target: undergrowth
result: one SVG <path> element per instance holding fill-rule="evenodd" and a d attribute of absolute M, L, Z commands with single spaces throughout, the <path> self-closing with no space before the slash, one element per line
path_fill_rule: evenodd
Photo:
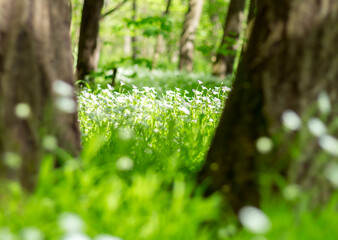
<path fill-rule="evenodd" d="M 195 190 L 194 177 L 201 166 L 222 110 L 223 105 L 230 90 L 226 85 L 207 76 L 178 74 L 178 72 L 157 72 L 153 73 L 136 69 L 137 75 L 126 77 L 122 70 L 115 88 L 105 86 L 108 81 L 100 79 L 102 85 L 91 89 L 84 89 L 79 95 L 79 116 L 83 147 L 82 155 L 76 159 L 62 153 L 61 149 L 56 149 L 45 156 L 42 162 L 37 189 L 33 194 L 26 194 L 15 181 L 4 184 L 0 191 L 0 240 L 61 240 L 119 240 L 151 239 L 155 240 L 212 239 L 323 239 L 336 239 L 338 235 L 336 202 L 334 197 L 330 203 L 320 211 L 304 211 L 302 215 L 294 213 L 295 204 L 286 200 L 281 196 L 275 199 L 263 199 L 262 208 L 271 223 L 270 231 L 263 235 L 253 233 L 239 227 L 231 213 L 225 213 L 220 210 L 221 197 L 216 194 L 208 198 L 203 198 L 201 189 Z M 64 160 L 60 168 L 54 169 L 56 156 Z"/>

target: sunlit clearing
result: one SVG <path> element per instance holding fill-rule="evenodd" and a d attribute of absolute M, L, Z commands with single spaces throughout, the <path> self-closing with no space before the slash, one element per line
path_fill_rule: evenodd
<path fill-rule="evenodd" d="M 318 95 L 318 99 L 317 100 L 319 109 L 323 114 L 327 114 L 331 112 L 331 105 L 329 97 L 327 93 L 326 92 L 322 92 Z"/>
<path fill-rule="evenodd" d="M 25 227 L 21 232 L 21 234 L 22 240 L 43 240 L 44 238 L 42 232 L 38 229 L 34 227 Z"/>
<path fill-rule="evenodd" d="M 55 80 L 57 81 L 53 82 L 53 91 L 59 95 L 61 96 L 68 97 L 72 97 L 74 94 L 74 90 L 72 86 L 66 82 L 61 80 Z"/>
<path fill-rule="evenodd" d="M 259 152 L 263 154 L 265 154 L 271 151 L 273 147 L 273 143 L 271 139 L 267 137 L 260 137 L 256 142 L 256 147 Z"/>
<path fill-rule="evenodd" d="M 308 127 L 310 131 L 313 135 L 318 137 L 325 134 L 327 130 L 325 125 L 320 119 L 316 118 L 311 118 L 308 122 Z"/>
<path fill-rule="evenodd" d="M 250 206 L 244 206 L 239 212 L 239 219 L 242 225 L 250 231 L 257 234 L 262 234 L 268 232 L 271 226 L 270 220 L 268 218 L 260 209 Z"/>
<path fill-rule="evenodd" d="M 330 154 L 334 156 L 338 156 L 338 141 L 335 137 L 328 135 L 324 135 L 319 138 L 319 143 L 320 147 Z"/>
<path fill-rule="evenodd" d="M 15 170 L 20 168 L 21 164 L 22 164 L 22 160 L 20 155 L 13 152 L 6 152 L 4 155 L 4 161 L 7 166 Z"/>
<path fill-rule="evenodd" d="M 18 118 L 25 119 L 29 117 L 31 113 L 31 109 L 29 105 L 26 103 L 20 103 L 15 106 L 15 114 Z"/>
<path fill-rule="evenodd" d="M 119 158 L 116 163 L 117 170 L 118 169 L 122 171 L 126 171 L 129 170 L 133 168 L 134 164 L 133 160 L 128 157 L 129 156 L 126 156 Z"/>
<path fill-rule="evenodd" d="M 72 213 L 64 213 L 60 215 L 59 220 L 59 225 L 61 229 L 65 232 L 69 233 L 80 232 L 83 230 L 84 224 L 82 219 L 79 215 Z M 70 237 L 69 239 L 71 239 Z"/>
<path fill-rule="evenodd" d="M 299 116 L 294 111 L 290 110 L 287 110 L 283 112 L 282 117 L 282 122 L 285 127 L 293 131 L 298 130 L 301 126 L 301 120 Z"/>
<path fill-rule="evenodd" d="M 66 97 L 59 97 L 58 99 L 57 97 L 56 104 L 57 108 L 63 112 L 68 113 L 75 113 L 76 111 L 76 103 L 72 98 Z"/>

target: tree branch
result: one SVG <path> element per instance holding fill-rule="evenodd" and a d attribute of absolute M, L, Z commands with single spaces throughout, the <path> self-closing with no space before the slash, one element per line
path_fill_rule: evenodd
<path fill-rule="evenodd" d="M 101 20 L 105 18 L 107 16 L 116 11 L 124 5 L 128 0 L 124 0 L 118 4 L 112 9 L 103 14 L 102 13 Z"/>

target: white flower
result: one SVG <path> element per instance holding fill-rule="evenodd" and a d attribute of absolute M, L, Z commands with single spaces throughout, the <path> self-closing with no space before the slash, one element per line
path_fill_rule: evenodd
<path fill-rule="evenodd" d="M 338 141 L 335 137 L 328 135 L 321 135 L 319 139 L 319 143 L 320 147 L 326 151 L 327 152 L 334 156 L 338 156 Z"/>
<path fill-rule="evenodd" d="M 57 143 L 57 139 L 53 136 L 48 135 L 43 138 L 42 144 L 45 149 L 49 151 L 52 151 L 56 149 L 58 145 Z"/>
<path fill-rule="evenodd" d="M 25 240 L 44 240 L 43 235 L 40 230 L 34 227 L 26 227 L 21 231 L 22 239 Z"/>
<path fill-rule="evenodd" d="M 79 232 L 71 232 L 73 233 L 68 233 L 61 239 L 64 240 L 90 240 L 90 239 L 86 234 Z"/>
<path fill-rule="evenodd" d="M 330 113 L 331 109 L 331 105 L 329 97 L 327 93 L 326 92 L 322 92 L 318 95 L 318 99 L 317 100 L 319 109 L 323 114 L 327 114 Z"/>
<path fill-rule="evenodd" d="M 56 104 L 57 108 L 63 112 L 71 114 L 76 112 L 76 103 L 72 98 L 68 97 L 60 97 L 56 99 Z"/>
<path fill-rule="evenodd" d="M 106 234 L 101 234 L 97 236 L 93 239 L 96 240 L 122 240 L 121 238 L 114 236 Z"/>
<path fill-rule="evenodd" d="M 130 128 L 121 128 L 120 130 L 119 128 L 118 135 L 121 140 L 127 141 L 133 138 L 134 133 L 132 129 Z"/>
<path fill-rule="evenodd" d="M 311 118 L 308 122 L 308 127 L 311 133 L 316 136 L 318 137 L 326 133 L 327 130 L 325 125 L 320 119 L 316 118 Z"/>
<path fill-rule="evenodd" d="M 259 152 L 263 154 L 270 152 L 273 146 L 273 143 L 271 139 L 267 137 L 260 137 L 256 142 L 256 147 Z"/>
<path fill-rule="evenodd" d="M 262 234 L 267 233 L 270 228 L 271 224 L 269 219 L 268 218 L 261 210 L 251 206 L 244 206 L 239 212 L 239 219 L 243 226 L 253 233 Z"/>
<path fill-rule="evenodd" d="M 331 182 L 334 187 L 338 188 L 338 164 L 336 163 L 332 163 L 326 167 L 324 172 L 324 176 Z"/>
<path fill-rule="evenodd" d="M 300 194 L 300 189 L 298 185 L 293 184 L 286 186 L 283 190 L 283 195 L 286 200 L 288 200 L 292 201 L 296 199 L 297 199 L 297 198 Z"/>
<path fill-rule="evenodd" d="M 54 92 L 61 96 L 66 97 L 72 97 L 74 94 L 74 90 L 72 86 L 68 83 L 64 81 L 60 80 L 56 80 L 53 84 L 52 87 Z"/>
<path fill-rule="evenodd" d="M 299 129 L 301 126 L 301 120 L 299 116 L 294 111 L 290 110 L 287 110 L 283 112 L 282 117 L 282 122 L 286 128 L 287 128 L 294 131 Z"/>
<path fill-rule="evenodd" d="M 83 230 L 84 224 L 82 218 L 78 215 L 74 213 L 62 213 L 59 219 L 59 225 L 62 230 L 68 233 L 80 232 Z"/>
<path fill-rule="evenodd" d="M 22 163 L 22 159 L 20 155 L 16 153 L 12 152 L 5 152 L 4 157 L 4 163 L 9 167 L 13 169 L 19 169 Z"/>
<path fill-rule="evenodd" d="M 180 110 L 186 114 L 187 115 L 191 114 L 190 113 L 190 111 L 185 107 L 180 107 Z"/>
<path fill-rule="evenodd" d="M 17 117 L 22 119 L 26 119 L 30 116 L 31 112 L 31 110 L 30 106 L 26 103 L 20 103 L 15 106 L 15 113 Z"/>
<path fill-rule="evenodd" d="M 117 170 L 118 169 L 122 171 L 126 171 L 129 170 L 133 168 L 134 164 L 133 160 L 128 157 L 129 156 L 126 156 L 119 158 L 116 163 Z"/>

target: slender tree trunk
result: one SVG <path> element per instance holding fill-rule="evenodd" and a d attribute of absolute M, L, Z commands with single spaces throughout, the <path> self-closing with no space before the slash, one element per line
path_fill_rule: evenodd
<path fill-rule="evenodd" d="M 227 74 L 232 74 L 233 66 L 237 49 L 237 45 L 241 31 L 242 27 L 242 23 L 244 18 L 244 14 L 243 13 L 245 5 L 245 0 L 231 0 L 229 6 L 228 10 L 224 24 L 224 31 L 221 43 L 218 52 L 216 56 L 216 60 L 212 68 L 212 74 L 219 77 L 223 78 Z"/>
<path fill-rule="evenodd" d="M 136 30 L 134 29 L 133 28 L 131 40 L 132 50 L 132 59 L 135 61 L 137 58 L 138 53 L 137 42 Z M 132 5 L 132 20 L 135 21 L 136 21 L 137 17 L 137 0 L 133 0 Z"/>
<path fill-rule="evenodd" d="M 84 80 L 86 75 L 96 70 L 98 64 L 99 56 L 99 25 L 101 17 L 101 11 L 103 7 L 104 0 L 85 0 L 83 6 L 81 24 L 80 29 L 80 33 L 78 49 L 77 72 L 77 80 Z"/>
<path fill-rule="evenodd" d="M 180 70 L 191 71 L 193 70 L 194 42 L 195 38 L 197 29 L 199 25 L 200 20 L 203 7 L 203 0 L 189 0 L 189 6 L 188 11 L 185 16 L 183 27 L 183 29 L 180 40 L 179 68 Z"/>
<path fill-rule="evenodd" d="M 338 102 L 338 61 L 337 48 L 338 30 L 337 26 L 338 18 L 338 2 L 321 0 L 295 1 L 282 0 L 277 3 L 269 0 L 260 0 L 253 30 L 247 49 L 243 54 L 239 66 L 233 88 L 228 99 L 218 127 L 208 153 L 205 165 L 199 176 L 200 181 L 208 179 L 210 184 L 207 190 L 207 194 L 220 190 L 226 197 L 236 211 L 245 204 L 257 205 L 259 201 L 258 171 L 261 155 L 257 152 L 255 144 L 257 139 L 262 136 L 274 135 L 280 127 L 280 118 L 285 109 L 291 109 L 302 115 L 306 113 L 321 91 L 326 91 L 330 97 L 332 102 Z M 279 164 L 283 150 L 277 148 L 271 154 L 268 160 L 270 164 Z M 310 160 L 317 149 L 311 145 L 307 150 L 311 153 L 304 156 L 304 161 Z"/>
<path fill-rule="evenodd" d="M 71 49 L 69 9 L 68 0 L 18 0 L 14 1 L 0 0 L 0 178 L 9 178 L 15 180 L 19 180 L 24 187 L 29 190 L 34 189 L 39 169 L 39 165 L 43 152 L 43 146 L 49 149 L 53 148 L 53 139 L 57 140 L 60 146 L 74 156 L 78 155 L 80 148 L 80 136 L 78 126 L 74 88 L 74 79 Z"/>
<path fill-rule="evenodd" d="M 152 68 L 155 68 L 157 64 L 160 53 L 162 53 L 162 51 L 164 43 L 164 38 L 162 34 L 159 34 L 157 38 L 156 44 L 155 47 L 154 56 L 153 54 Z M 172 0 L 166 0 L 167 2 L 166 8 L 162 15 L 163 17 L 168 16 L 170 11 L 170 7 Z"/>

